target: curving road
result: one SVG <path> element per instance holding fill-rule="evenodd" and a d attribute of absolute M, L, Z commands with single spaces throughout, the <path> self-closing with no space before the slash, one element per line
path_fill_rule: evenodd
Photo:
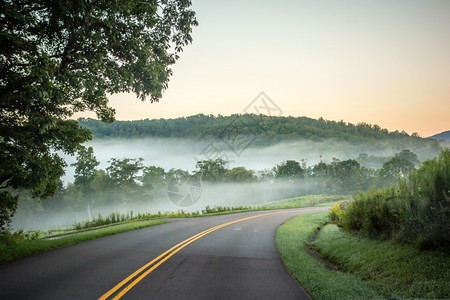
<path fill-rule="evenodd" d="M 169 223 L 128 232 L 89 241 L 10 262 L 0 264 L 0 299 L 113 299 L 114 297 L 124 299 L 309 299 L 298 283 L 290 276 L 284 267 L 275 246 L 275 234 L 277 227 L 290 218 L 303 213 L 326 210 L 329 208 L 309 208 L 276 211 L 250 212 L 209 217 L 178 219 Z"/>

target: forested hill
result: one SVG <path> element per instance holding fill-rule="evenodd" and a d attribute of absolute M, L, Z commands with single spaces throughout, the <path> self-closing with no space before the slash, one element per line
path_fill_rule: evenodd
<path fill-rule="evenodd" d="M 354 144 L 363 144 L 384 141 L 388 142 L 401 141 L 409 144 L 422 145 L 428 148 L 439 148 L 438 142 L 421 138 L 417 134 L 409 135 L 403 131 L 397 131 L 391 132 L 376 125 L 361 123 L 356 125 L 342 121 L 338 122 L 304 117 L 282 117 L 247 115 L 217 116 L 200 114 L 194 116 L 171 119 L 148 119 L 136 121 L 117 121 L 110 124 L 91 119 L 79 119 L 79 124 L 92 132 L 94 139 L 127 138 L 146 138 L 150 137 L 169 138 L 222 138 L 226 136 L 239 134 L 258 137 L 254 145 L 264 146 L 286 141 L 304 140 L 321 141 L 327 140 L 344 141 Z"/>

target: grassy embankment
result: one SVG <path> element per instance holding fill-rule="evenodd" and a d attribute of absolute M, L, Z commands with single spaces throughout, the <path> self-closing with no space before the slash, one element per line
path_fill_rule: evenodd
<path fill-rule="evenodd" d="M 133 214 L 133 212 L 125 213 L 112 213 L 106 216 L 99 215 L 89 221 L 79 222 L 75 223 L 73 227 L 67 228 L 58 228 L 29 232 L 25 232 L 7 233 L 0 236 L 0 262 L 6 261 L 57 248 L 96 238 L 131 230 L 164 223 L 166 223 L 160 219 L 182 217 L 196 217 L 217 215 L 249 211 L 286 208 L 331 205 L 343 199 L 341 196 L 319 195 L 311 195 L 280 200 L 267 203 L 262 206 L 254 207 L 227 207 L 217 206 L 211 207 L 207 206 L 202 212 L 186 212 L 182 211 L 174 212 L 158 212 L 157 214 L 143 213 Z M 52 237 L 56 239 L 47 239 Z"/>
<path fill-rule="evenodd" d="M 393 297 L 408 298 L 438 298 L 445 299 L 450 297 L 450 271 L 448 267 L 450 263 L 450 256 L 444 252 L 434 251 L 422 251 L 413 246 L 384 241 L 374 240 L 357 235 L 348 234 L 331 224 L 324 226 L 320 232 L 316 241 L 309 243 L 308 241 L 315 231 L 328 220 L 327 212 L 302 215 L 290 220 L 279 228 L 277 234 L 277 246 L 289 271 L 291 272 L 314 299 L 384 299 Z M 339 271 L 331 271 L 310 255 L 304 247 L 309 244 L 330 261 L 339 267 Z"/>
<path fill-rule="evenodd" d="M 0 239 L 0 262 L 11 260 L 40 252 L 42 252 L 61 247 L 101 237 L 150 226 L 166 223 L 166 221 L 160 220 L 148 220 L 146 221 L 136 221 L 118 225 L 100 228 L 101 229 L 87 231 L 72 235 L 68 235 L 55 239 L 47 239 L 27 238 L 27 235 L 16 233 L 9 233 Z"/>

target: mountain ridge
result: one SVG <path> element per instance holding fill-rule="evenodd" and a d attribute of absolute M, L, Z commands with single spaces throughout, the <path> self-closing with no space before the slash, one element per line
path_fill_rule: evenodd
<path fill-rule="evenodd" d="M 430 139 L 439 140 L 444 140 L 450 142 L 450 130 L 449 130 L 436 134 L 426 138 Z"/>

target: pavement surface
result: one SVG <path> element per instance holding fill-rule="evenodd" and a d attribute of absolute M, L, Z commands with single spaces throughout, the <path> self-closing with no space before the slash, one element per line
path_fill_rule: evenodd
<path fill-rule="evenodd" d="M 178 219 L 169 223 L 127 232 L 81 243 L 35 255 L 14 261 L 0 264 L 0 299 L 114 299 L 197 299 L 310 299 L 299 284 L 288 274 L 276 249 L 275 240 L 276 228 L 287 220 L 299 214 L 325 210 L 329 208 L 306 208 L 272 211 L 250 212 L 207 217 Z"/>

